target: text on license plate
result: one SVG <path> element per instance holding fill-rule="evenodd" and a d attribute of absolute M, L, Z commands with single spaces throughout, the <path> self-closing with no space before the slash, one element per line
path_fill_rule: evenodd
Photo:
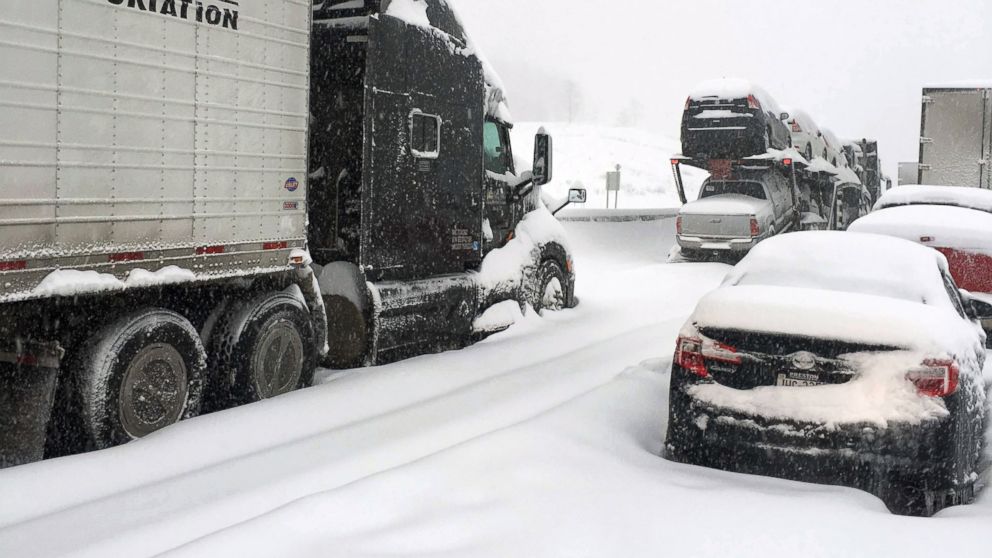
<path fill-rule="evenodd" d="M 776 386 L 789 387 L 801 387 L 816 386 L 820 385 L 819 375 L 806 373 L 780 373 L 777 378 Z"/>

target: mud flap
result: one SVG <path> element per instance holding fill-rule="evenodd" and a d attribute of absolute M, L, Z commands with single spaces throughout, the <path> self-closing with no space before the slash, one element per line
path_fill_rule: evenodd
<path fill-rule="evenodd" d="M 9 351 L 0 348 L 0 469 L 41 460 L 44 456 L 47 428 L 54 404 L 57 377 L 62 351 L 57 344 L 25 343 L 17 350 Z"/>

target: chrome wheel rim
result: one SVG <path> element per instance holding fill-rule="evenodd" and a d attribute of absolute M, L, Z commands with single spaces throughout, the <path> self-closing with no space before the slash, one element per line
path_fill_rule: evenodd
<path fill-rule="evenodd" d="M 252 375 L 256 391 L 260 398 L 265 399 L 293 391 L 299 383 L 302 374 L 304 362 L 304 343 L 299 332 L 292 322 L 283 319 L 270 326 L 263 334 L 257 345 L 252 364 Z"/>
<path fill-rule="evenodd" d="M 119 415 L 124 431 L 133 438 L 140 438 L 178 421 L 185 407 L 188 394 L 188 372 L 184 359 L 172 345 L 158 343 L 144 347 L 132 360 L 125 372 L 122 383 L 119 404 Z"/>

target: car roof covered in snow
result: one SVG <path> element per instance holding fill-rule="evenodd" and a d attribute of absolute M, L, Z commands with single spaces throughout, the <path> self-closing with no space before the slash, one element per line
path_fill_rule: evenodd
<path fill-rule="evenodd" d="M 938 252 L 905 240 L 879 235 L 829 231 L 831 232 L 803 232 L 777 236 L 761 243 L 725 278 L 724 285 L 755 285 L 795 287 L 864 294 L 905 300 L 919 303 L 948 305 L 949 301 L 939 271 L 947 268 L 946 260 Z"/>
<path fill-rule="evenodd" d="M 967 208 L 948 206 L 916 205 L 901 205 L 875 211 L 857 220 L 850 226 L 849 230 L 858 232 L 884 234 L 916 242 L 921 242 L 934 247 L 951 248 L 964 251 L 980 253 L 992 256 L 992 214 Z"/>
<path fill-rule="evenodd" d="M 823 231 L 793 233 L 774 237 L 759 244 L 727 275 L 721 287 L 702 298 L 690 320 L 694 327 L 705 330 L 710 327 L 826 339 L 919 351 L 934 355 L 950 354 L 956 358 L 974 359 L 984 340 L 976 326 L 964 318 L 949 297 L 940 271 L 947 268 L 946 259 L 939 252 L 898 238 L 850 232 Z"/>
<path fill-rule="evenodd" d="M 702 82 L 698 84 L 690 91 L 689 96 L 692 100 L 713 99 L 725 99 L 729 100 L 745 98 L 753 94 L 759 101 L 763 109 L 777 114 L 781 112 L 775 100 L 761 87 L 746 80 L 740 79 L 717 79 Z"/>
<path fill-rule="evenodd" d="M 977 188 L 945 186 L 917 185 L 908 185 L 891 189 L 882 196 L 875 205 L 875 210 L 898 206 L 913 205 L 941 205 L 967 208 L 992 213 L 992 191 Z"/>

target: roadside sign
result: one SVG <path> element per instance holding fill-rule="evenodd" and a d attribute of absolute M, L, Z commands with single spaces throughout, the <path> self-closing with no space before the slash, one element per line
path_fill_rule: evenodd
<path fill-rule="evenodd" d="M 614 208 L 617 208 L 621 181 L 621 167 L 618 163 L 616 166 L 616 171 L 611 171 L 606 173 L 606 177 L 607 209 L 609 209 L 609 200 L 611 192 L 615 193 Z"/>

